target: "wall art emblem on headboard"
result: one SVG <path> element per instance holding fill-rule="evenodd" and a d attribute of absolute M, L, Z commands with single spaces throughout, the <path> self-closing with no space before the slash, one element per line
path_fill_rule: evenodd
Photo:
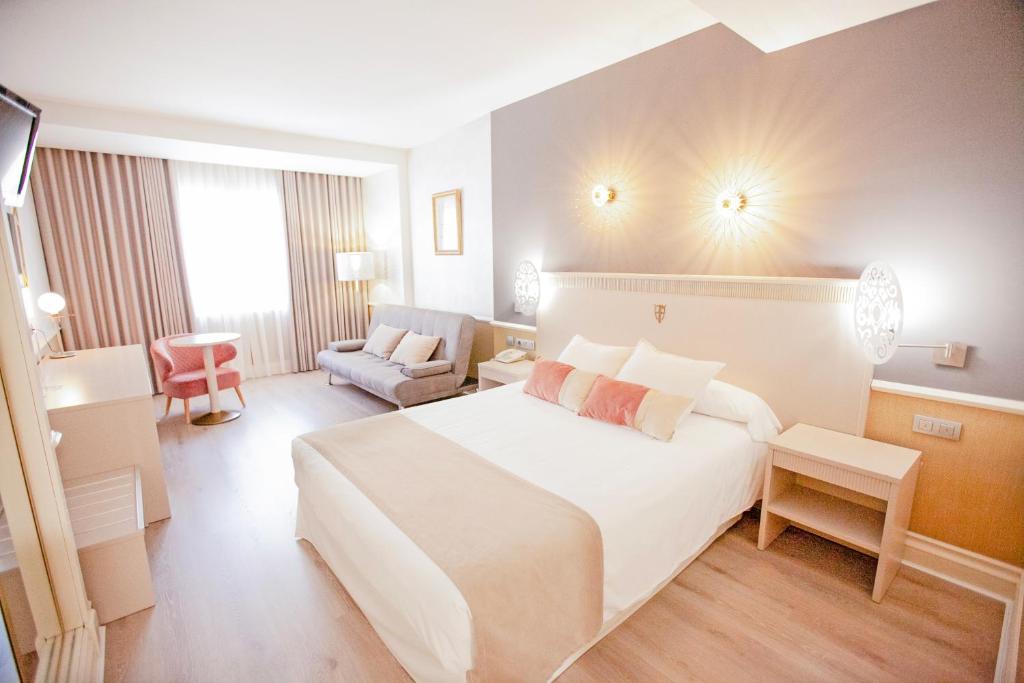
<path fill-rule="evenodd" d="M 654 316 L 656 320 L 659 325 L 664 320 L 666 313 L 666 304 L 654 304 Z"/>

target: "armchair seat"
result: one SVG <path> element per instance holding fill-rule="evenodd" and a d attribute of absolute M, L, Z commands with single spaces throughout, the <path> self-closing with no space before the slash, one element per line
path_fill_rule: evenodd
<path fill-rule="evenodd" d="M 163 381 L 164 394 L 169 397 L 185 399 L 203 395 L 207 393 L 207 381 L 204 369 L 197 369 L 173 374 Z M 237 369 L 226 367 L 215 367 L 218 390 L 235 388 L 241 384 L 241 374 Z"/>
<path fill-rule="evenodd" d="M 173 398 L 183 399 L 185 418 L 189 422 L 189 408 L 191 399 L 208 393 L 204 362 L 201 350 L 197 348 L 172 346 L 168 343 L 176 337 L 188 335 L 173 335 L 152 341 L 150 352 L 166 401 L 164 417 L 168 416 Z M 245 400 L 240 388 L 241 376 L 239 370 L 221 366 L 236 357 L 237 351 L 232 344 L 218 344 L 213 347 L 217 390 L 230 388 L 234 390 L 242 406 L 245 407 Z"/>

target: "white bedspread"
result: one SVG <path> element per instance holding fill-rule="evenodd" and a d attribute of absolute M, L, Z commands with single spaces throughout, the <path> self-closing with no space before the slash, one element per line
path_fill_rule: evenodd
<path fill-rule="evenodd" d="M 722 523 L 751 505 L 760 491 L 766 445 L 752 441 L 744 425 L 696 414 L 688 416 L 671 443 L 659 442 L 636 431 L 577 416 L 563 408 L 523 394 L 521 383 L 406 410 L 405 416 L 582 508 L 594 518 L 602 533 L 605 560 L 604 617 L 607 623 L 647 598 L 711 538 Z M 384 516 L 306 443 L 295 444 L 296 479 L 301 489 L 298 534 L 312 541 L 398 659 L 416 680 L 462 680 L 472 660 L 468 609 L 450 580 Z"/>

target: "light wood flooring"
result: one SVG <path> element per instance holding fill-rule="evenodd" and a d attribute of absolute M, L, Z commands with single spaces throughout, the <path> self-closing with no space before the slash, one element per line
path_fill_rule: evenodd
<path fill-rule="evenodd" d="M 327 386 L 324 375 L 316 372 L 247 381 L 244 385 L 248 406 L 239 420 L 210 428 L 184 425 L 180 401 L 159 428 L 174 517 L 147 527 L 146 535 L 157 598 L 156 607 L 108 624 L 106 680 L 147 683 L 176 682 L 409 681 L 312 546 L 293 537 L 296 495 L 289 446 L 292 437 L 328 425 L 390 410 L 390 405 L 349 385 Z M 748 514 L 658 595 L 563 674 L 559 682 L 636 681 L 991 681 L 1002 618 L 1002 604 L 904 567 L 880 606 L 870 600 L 874 560 L 795 529 L 787 530 L 766 552 L 756 551 L 756 516 Z M 161 397 L 154 398 L 154 416 L 162 412 Z M 221 401 L 233 408 L 234 397 L 227 392 Z M 194 415 L 205 407 L 202 399 L 195 401 Z"/>

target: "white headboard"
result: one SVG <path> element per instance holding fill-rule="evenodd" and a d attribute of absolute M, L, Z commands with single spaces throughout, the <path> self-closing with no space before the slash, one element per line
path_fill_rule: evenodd
<path fill-rule="evenodd" d="M 844 279 L 624 274 L 559 272 L 542 274 L 541 306 L 538 311 L 538 354 L 550 358 L 556 357 L 571 337 L 577 333 L 597 342 L 629 346 L 644 337 L 660 349 L 698 359 L 717 360 L 728 364 L 717 378 L 757 393 L 769 403 L 786 427 L 802 422 L 859 435 L 863 434 L 873 368 L 855 341 L 852 307 L 856 281 Z M 665 305 L 662 322 L 656 320 L 655 306 Z"/>

